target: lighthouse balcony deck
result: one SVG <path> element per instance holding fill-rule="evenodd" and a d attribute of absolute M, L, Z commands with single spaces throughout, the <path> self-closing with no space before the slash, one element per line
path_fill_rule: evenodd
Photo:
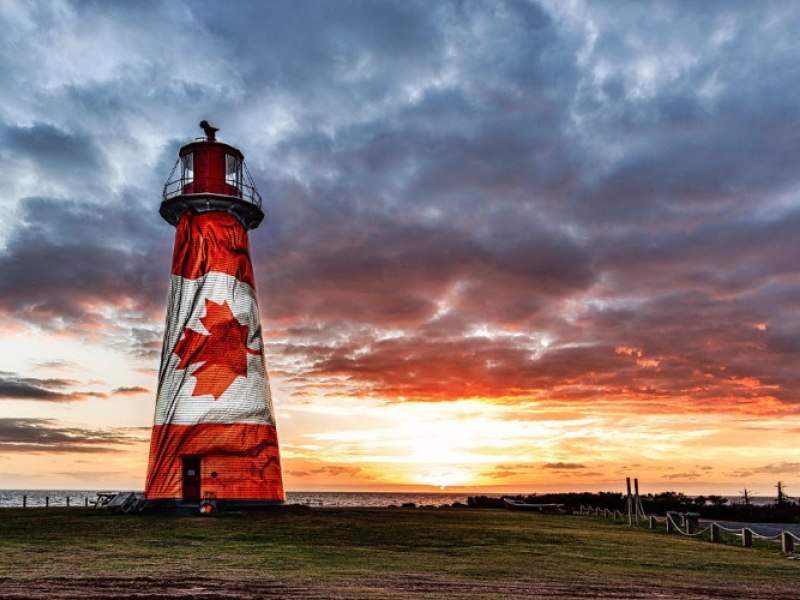
<path fill-rule="evenodd" d="M 184 212 L 190 208 L 198 212 L 217 211 L 229 212 L 235 216 L 249 229 L 255 229 L 263 220 L 264 214 L 260 207 L 260 199 L 254 189 L 258 203 L 251 200 L 254 196 L 244 197 L 228 194 L 204 192 L 192 193 L 176 193 L 168 196 L 165 191 L 164 197 L 159 210 L 160 215 L 171 225 L 176 226 Z"/>

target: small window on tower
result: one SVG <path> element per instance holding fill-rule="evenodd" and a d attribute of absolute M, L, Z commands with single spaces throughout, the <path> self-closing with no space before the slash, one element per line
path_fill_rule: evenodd
<path fill-rule="evenodd" d="M 193 159 L 193 153 L 189 153 L 181 158 L 181 185 L 184 186 L 192 182 L 194 178 Z"/>
<path fill-rule="evenodd" d="M 242 160 L 235 156 L 228 154 L 226 156 L 226 184 L 233 186 L 238 190 L 241 191 L 242 187 Z"/>

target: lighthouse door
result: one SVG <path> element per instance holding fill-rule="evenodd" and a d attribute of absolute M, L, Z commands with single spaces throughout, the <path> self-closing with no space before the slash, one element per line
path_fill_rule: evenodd
<path fill-rule="evenodd" d="M 197 456 L 182 456 L 183 502 L 188 503 L 192 503 L 199 502 L 201 498 L 201 457 Z"/>

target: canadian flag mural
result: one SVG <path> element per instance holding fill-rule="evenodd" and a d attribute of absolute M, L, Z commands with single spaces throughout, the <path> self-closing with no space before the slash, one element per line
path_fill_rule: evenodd
<path fill-rule="evenodd" d="M 166 325 L 144 499 L 176 499 L 192 502 L 204 499 L 280 502 L 284 500 L 277 436 L 264 355 L 253 273 L 249 253 L 247 229 L 235 215 L 219 210 L 197 212 L 192 207 L 182 214 L 177 224 Z"/>

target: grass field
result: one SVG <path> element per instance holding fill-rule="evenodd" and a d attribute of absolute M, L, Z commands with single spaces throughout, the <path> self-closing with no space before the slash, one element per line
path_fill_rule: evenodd
<path fill-rule="evenodd" d="M 501 598 L 750 598 L 795 599 L 800 588 L 800 561 L 790 560 L 773 544 L 744 548 L 695 540 L 608 522 L 596 517 L 554 516 L 498 510 L 439 509 L 315 509 L 288 507 L 263 512 L 223 513 L 214 517 L 132 516 L 82 509 L 0 509 L 0 598 Z"/>

